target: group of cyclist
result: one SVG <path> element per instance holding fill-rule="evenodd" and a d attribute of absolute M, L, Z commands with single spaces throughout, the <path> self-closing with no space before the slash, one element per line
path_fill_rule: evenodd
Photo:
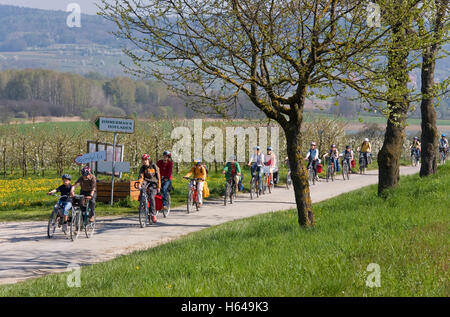
<path fill-rule="evenodd" d="M 148 195 L 149 210 L 152 221 L 156 223 L 156 207 L 155 198 L 157 194 L 162 194 L 162 208 L 166 210 L 169 208 L 168 192 L 172 189 L 173 167 L 172 154 L 168 151 L 164 151 L 162 158 L 155 163 L 148 153 L 141 157 L 142 165 L 139 171 L 138 188 L 142 189 L 145 182 Z M 81 170 L 81 175 L 73 185 L 71 183 L 72 177 L 67 174 L 62 175 L 63 184 L 57 188 L 47 193 L 49 196 L 59 192 L 61 196 L 59 203 L 63 212 L 63 231 L 67 230 L 68 217 L 72 206 L 72 198 L 77 187 L 81 187 L 80 195 L 84 196 L 89 205 L 89 221 L 95 221 L 96 179 L 89 167 L 85 166 Z M 278 171 L 276 157 L 272 147 L 267 147 L 267 154 L 263 154 L 260 147 L 256 145 L 247 165 L 251 168 L 251 177 L 257 179 L 259 194 L 263 191 L 263 173 L 268 174 L 272 186 L 277 181 Z M 334 143 L 321 159 L 328 159 L 328 164 L 334 164 L 335 171 L 340 171 L 339 157 L 342 156 L 341 164 L 353 165 L 354 153 L 349 144 L 341 154 Z M 201 207 L 203 203 L 203 188 L 207 175 L 207 169 L 200 159 L 196 159 L 191 169 L 183 178 L 188 179 L 192 176 L 196 180 L 197 192 L 197 200 Z M 229 158 L 222 171 L 227 182 L 231 181 L 235 187 L 235 192 L 239 191 L 242 180 L 242 173 L 241 168 L 234 155 Z M 315 142 L 311 142 L 310 147 L 305 158 L 308 162 L 307 168 L 312 167 L 318 180 L 319 151 Z M 360 163 L 366 166 L 370 164 L 372 148 L 368 138 L 355 150 L 360 153 Z M 443 133 L 439 142 L 439 151 L 445 155 L 449 152 L 449 142 Z M 420 142 L 415 136 L 410 147 L 412 155 L 420 156 Z M 289 162 L 286 157 L 285 164 L 289 167 Z"/>
<path fill-rule="evenodd" d="M 441 156 L 441 158 L 440 156 L 441 161 L 445 161 L 445 159 L 449 151 L 449 142 L 445 134 L 441 134 L 441 138 L 439 140 L 439 152 Z M 415 157 L 415 159 L 418 163 L 420 156 L 421 148 L 421 144 L 418 138 L 419 137 L 414 137 L 412 142 L 410 146 L 411 154 L 412 157 Z"/>

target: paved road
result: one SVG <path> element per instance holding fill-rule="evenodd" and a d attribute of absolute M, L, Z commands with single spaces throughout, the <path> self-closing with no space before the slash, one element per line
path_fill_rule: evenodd
<path fill-rule="evenodd" d="M 251 201 L 248 194 L 240 194 L 235 204 L 223 206 L 223 200 L 211 201 L 206 202 L 203 208 L 198 212 L 186 214 L 185 207 L 173 209 L 168 218 L 160 218 L 158 224 L 145 228 L 140 228 L 138 217 L 109 217 L 99 219 L 96 233 L 92 239 L 87 239 L 81 234 L 76 242 L 72 242 L 57 229 L 57 233 L 53 239 L 48 239 L 46 235 L 47 222 L 26 222 L 0 223 L 0 284 L 13 283 L 25 279 L 39 276 L 50 273 L 65 271 L 70 263 L 74 263 L 82 265 L 96 263 L 138 250 L 145 249 L 173 240 L 189 233 L 226 222 L 268 212 L 294 208 L 295 204 L 294 191 L 276 187 L 272 194 L 262 196 Z M 317 202 L 372 184 L 376 184 L 378 179 L 377 171 L 370 171 L 367 175 L 352 174 L 349 181 L 343 181 L 340 177 L 334 182 L 327 183 L 322 181 L 311 187 L 312 202 Z M 401 167 L 401 175 L 413 174 L 419 172 L 419 167 Z"/>

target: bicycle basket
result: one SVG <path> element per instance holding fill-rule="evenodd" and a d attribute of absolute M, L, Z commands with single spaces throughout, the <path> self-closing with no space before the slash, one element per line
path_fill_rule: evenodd
<path fill-rule="evenodd" d="M 72 205 L 75 207 L 81 207 L 83 204 L 83 198 L 81 197 L 73 197 L 72 201 Z"/>

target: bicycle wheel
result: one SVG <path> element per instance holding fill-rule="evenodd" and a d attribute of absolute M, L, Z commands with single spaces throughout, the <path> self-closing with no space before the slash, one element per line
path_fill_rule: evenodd
<path fill-rule="evenodd" d="M 81 210 L 77 207 L 72 209 L 72 214 L 70 226 L 70 232 L 71 240 L 74 241 L 77 239 L 81 230 Z"/>
<path fill-rule="evenodd" d="M 48 238 L 53 238 L 59 219 L 58 214 L 58 210 L 54 209 L 53 209 L 48 222 L 47 232 Z"/>
<path fill-rule="evenodd" d="M 291 178 L 290 173 L 287 174 L 286 183 L 286 188 L 289 189 L 291 184 Z"/>
<path fill-rule="evenodd" d="M 143 228 L 148 224 L 148 213 L 149 215 L 148 206 L 148 202 L 147 198 L 145 194 L 141 194 L 141 199 L 139 207 L 139 217 L 140 227 Z"/>
<path fill-rule="evenodd" d="M 230 187 L 228 181 L 226 181 L 225 185 L 224 200 L 224 206 L 228 205 L 227 204 L 227 202 L 229 194 Z"/>
<path fill-rule="evenodd" d="M 416 166 L 416 159 L 414 154 L 412 154 L 411 157 L 411 164 L 413 167 Z"/>
<path fill-rule="evenodd" d="M 326 174 L 326 181 L 329 182 L 330 175 L 331 169 L 331 168 L 332 167 L 328 166 Z"/>
<path fill-rule="evenodd" d="M 255 179 L 253 176 L 252 179 L 250 183 L 250 196 L 251 200 L 252 200 L 255 193 Z"/>
<path fill-rule="evenodd" d="M 335 165 L 332 165 L 331 174 L 331 180 L 334 182 L 335 171 L 334 166 Z"/>
<path fill-rule="evenodd" d="M 92 218 L 94 218 L 95 219 L 91 222 L 89 218 L 90 209 L 91 208 L 87 207 L 85 213 L 85 219 L 84 224 L 85 234 L 87 238 L 91 238 L 93 236 L 95 229 L 96 223 L 96 219 L 95 212 L 93 212 Z"/>
<path fill-rule="evenodd" d="M 170 213 L 171 207 L 171 197 L 169 192 L 167 192 L 167 209 L 164 209 L 163 207 L 163 215 L 165 219 Z"/>
<path fill-rule="evenodd" d="M 272 192 L 272 178 L 269 174 L 268 181 L 268 185 L 267 183 L 269 194 Z"/>
<path fill-rule="evenodd" d="M 193 204 L 193 192 L 190 188 L 188 195 L 187 202 L 187 211 L 188 215 L 192 210 Z"/>
<path fill-rule="evenodd" d="M 348 163 L 346 166 L 346 175 L 348 181 L 349 179 L 350 173 L 350 169 Z"/>

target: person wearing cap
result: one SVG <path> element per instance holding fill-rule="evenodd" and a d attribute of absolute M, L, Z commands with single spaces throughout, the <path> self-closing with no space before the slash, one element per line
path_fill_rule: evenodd
<path fill-rule="evenodd" d="M 316 175 L 316 179 L 318 180 L 317 171 L 317 165 L 319 162 L 319 152 L 317 148 L 316 147 L 316 143 L 314 142 L 312 142 L 305 158 L 305 160 L 308 160 L 308 163 L 307 168 L 308 170 L 312 163 L 312 165 Z"/>
<path fill-rule="evenodd" d="M 411 155 L 415 155 L 417 159 L 420 157 L 421 145 L 421 143 L 419 141 L 417 136 L 416 135 L 413 139 L 413 141 L 410 147 L 411 153 Z"/>
<path fill-rule="evenodd" d="M 139 189 L 141 189 L 144 181 L 150 184 L 147 187 L 148 196 L 148 200 L 150 205 L 150 209 L 152 220 L 155 224 L 157 220 L 156 217 L 156 206 L 155 197 L 157 193 L 161 191 L 161 175 L 158 167 L 153 161 L 148 154 L 144 154 L 141 159 L 143 164 L 140 169 L 139 174 L 139 178 L 137 182 L 139 183 Z"/>
<path fill-rule="evenodd" d="M 238 162 L 236 162 L 236 157 L 233 155 L 231 155 L 222 172 L 224 174 L 227 182 L 229 179 L 233 179 L 235 183 L 235 191 L 237 194 L 238 190 L 238 186 L 241 174 L 241 170 L 240 166 Z"/>
<path fill-rule="evenodd" d="M 157 163 L 157 165 L 160 171 L 161 177 L 161 191 L 163 199 L 163 208 L 167 210 L 168 208 L 168 204 L 167 193 L 171 187 L 172 185 L 172 180 L 173 162 L 171 158 L 171 153 L 168 151 L 164 151 L 163 155 L 163 159 L 159 160 Z"/>
<path fill-rule="evenodd" d="M 194 164 L 190 171 L 184 176 L 185 179 L 189 179 L 192 174 L 196 180 L 197 178 L 197 190 L 199 206 L 202 206 L 203 202 L 202 198 L 203 196 L 203 188 L 204 182 L 206 178 L 206 168 L 200 163 L 202 163 L 201 159 L 196 159 L 195 161 L 194 159 Z"/>
<path fill-rule="evenodd" d="M 335 171 L 339 172 L 340 170 L 339 159 L 338 161 L 339 156 L 339 152 L 335 144 L 332 144 L 329 151 L 323 155 L 323 157 L 324 161 L 326 157 L 329 157 L 330 161 L 330 163 L 334 164 L 335 170 Z"/>
<path fill-rule="evenodd" d="M 268 147 L 267 148 L 267 154 L 265 157 L 265 165 L 268 166 L 268 173 L 272 176 L 271 178 L 271 182 L 272 186 L 274 184 L 274 180 L 273 173 L 277 171 L 276 156 L 273 152 L 273 150 L 271 146 L 270 146 Z"/>
<path fill-rule="evenodd" d="M 63 174 L 61 178 L 62 178 L 63 184 L 57 188 L 47 193 L 47 195 L 53 195 L 57 192 L 60 192 L 62 197 L 59 199 L 58 203 L 63 209 L 64 216 L 63 223 L 62 231 L 65 233 L 67 230 L 67 225 L 69 213 L 72 207 L 72 202 L 71 197 L 73 197 L 71 180 L 71 176 L 67 174 Z"/>
<path fill-rule="evenodd" d="M 96 194 L 96 179 L 95 175 L 91 174 L 91 170 L 88 166 L 84 166 L 81 171 L 81 175 L 75 183 L 72 188 L 72 194 L 79 185 L 81 186 L 80 195 L 86 196 L 84 197 L 89 200 L 89 204 L 90 212 L 89 214 L 90 222 L 94 221 L 95 210 L 96 202 L 95 204 Z"/>
<path fill-rule="evenodd" d="M 254 149 L 255 151 L 250 158 L 248 165 L 251 169 L 251 173 L 252 177 L 255 177 L 255 170 L 258 174 L 258 180 L 260 194 L 262 192 L 262 188 L 263 184 L 262 175 L 265 158 L 264 154 L 260 152 L 260 148 L 261 147 L 257 146 Z"/>
<path fill-rule="evenodd" d="M 362 154 L 366 164 L 365 163 L 366 168 L 369 164 L 369 158 L 371 155 L 371 145 L 368 138 L 365 138 L 361 146 L 357 148 L 357 152 L 359 152 Z"/>

